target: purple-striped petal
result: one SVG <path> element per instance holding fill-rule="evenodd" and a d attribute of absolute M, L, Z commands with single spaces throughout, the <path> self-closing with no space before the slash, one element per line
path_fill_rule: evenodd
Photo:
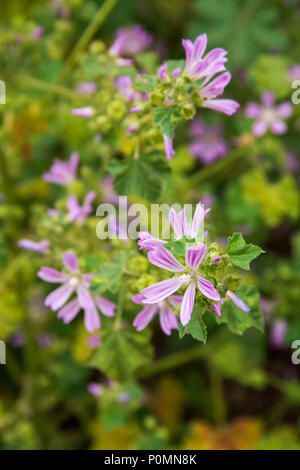
<path fill-rule="evenodd" d="M 180 239 L 185 235 L 184 231 L 186 223 L 185 218 L 185 209 L 183 209 L 179 212 L 178 213 L 173 209 L 175 208 L 171 208 L 169 212 L 169 220 L 172 227 L 175 233 L 176 239 Z"/>
<path fill-rule="evenodd" d="M 198 287 L 201 293 L 208 298 L 216 301 L 220 301 L 222 299 L 221 298 L 218 292 L 214 287 L 212 283 L 204 278 L 198 277 L 197 279 L 198 283 Z"/>
<path fill-rule="evenodd" d="M 164 305 L 160 310 L 160 316 L 159 314 L 160 324 L 162 329 L 165 334 L 169 336 L 173 332 L 170 330 L 174 329 L 178 330 L 178 323 L 177 318 L 171 308 L 166 305 Z"/>
<path fill-rule="evenodd" d="M 66 324 L 71 322 L 77 315 L 79 312 L 81 308 L 77 298 L 67 304 L 60 310 L 59 311 L 57 317 L 63 320 Z"/>
<path fill-rule="evenodd" d="M 164 143 L 165 149 L 165 153 L 168 160 L 171 160 L 175 154 L 175 151 L 173 145 L 173 139 L 170 139 L 167 135 L 163 134 Z"/>
<path fill-rule="evenodd" d="M 204 219 L 205 216 L 209 213 L 210 209 L 211 208 L 206 209 L 205 211 L 204 206 L 201 202 L 199 202 L 196 207 L 196 209 L 193 218 L 191 230 L 191 234 L 193 238 L 197 238 L 199 228 Z"/>
<path fill-rule="evenodd" d="M 77 291 L 78 300 L 80 304 L 83 309 L 95 309 L 95 303 L 93 298 L 88 289 L 82 284 L 81 283 L 78 287 L 76 293 Z"/>
<path fill-rule="evenodd" d="M 99 309 L 105 316 L 109 317 L 113 317 L 115 314 L 116 304 L 102 297 L 97 295 L 95 298 L 96 303 Z"/>
<path fill-rule="evenodd" d="M 91 308 L 84 311 L 84 321 L 85 327 L 87 331 L 92 332 L 95 330 L 100 328 L 101 324 L 99 315 L 96 309 L 97 308 Z"/>
<path fill-rule="evenodd" d="M 147 305 L 136 317 L 133 323 L 133 326 L 136 327 L 137 331 L 140 331 L 144 329 L 151 321 L 155 315 L 158 311 L 158 307 L 155 305 Z"/>
<path fill-rule="evenodd" d="M 46 307 L 50 307 L 53 311 L 60 309 L 70 297 L 74 291 L 75 289 L 73 285 L 72 285 L 68 282 L 67 282 L 60 287 L 54 290 L 52 293 L 47 296 L 44 303 Z"/>
<path fill-rule="evenodd" d="M 181 305 L 183 297 L 184 296 L 178 295 L 173 295 L 168 298 L 170 299 L 168 299 L 172 306 L 176 307 L 177 306 Z"/>
<path fill-rule="evenodd" d="M 68 279 L 68 275 L 50 267 L 42 267 L 37 274 L 38 277 L 47 282 L 54 283 L 63 283 L 67 281 Z"/>
<path fill-rule="evenodd" d="M 67 269 L 71 272 L 74 273 L 78 273 L 78 260 L 75 254 L 71 252 L 64 252 L 62 256 L 63 262 L 66 268 Z"/>
<path fill-rule="evenodd" d="M 170 279 L 164 280 L 154 284 L 142 290 L 141 292 L 146 298 L 143 303 L 150 304 L 159 302 L 164 299 L 168 297 L 179 289 L 183 285 L 184 281 L 181 277 L 175 277 Z"/>
<path fill-rule="evenodd" d="M 197 270 L 205 255 L 206 254 L 207 246 L 204 242 L 202 245 L 198 246 L 192 246 L 187 248 L 185 252 L 185 257 L 187 267 L 188 266 L 194 270 Z"/>
<path fill-rule="evenodd" d="M 195 298 L 195 283 L 191 282 L 186 290 L 184 295 L 183 298 L 180 311 L 180 319 L 183 326 L 184 326 L 190 321 L 192 312 L 193 310 Z"/>
<path fill-rule="evenodd" d="M 148 253 L 148 258 L 151 263 L 157 266 L 172 272 L 181 272 L 185 270 L 185 268 L 164 246 L 160 245 L 153 250 Z"/>
<path fill-rule="evenodd" d="M 226 296 L 242 311 L 246 313 L 249 313 L 251 309 L 250 308 L 245 302 L 244 302 L 235 294 L 229 290 L 226 292 Z"/>
<path fill-rule="evenodd" d="M 211 307 L 213 311 L 217 314 L 217 316 L 221 318 L 221 311 L 220 304 L 215 302 L 213 302 L 212 307 Z"/>
<path fill-rule="evenodd" d="M 203 107 L 213 109 L 217 111 L 225 113 L 227 115 L 231 115 L 235 113 L 240 106 L 236 101 L 228 99 L 217 99 L 215 100 L 205 100 L 202 105 Z"/>

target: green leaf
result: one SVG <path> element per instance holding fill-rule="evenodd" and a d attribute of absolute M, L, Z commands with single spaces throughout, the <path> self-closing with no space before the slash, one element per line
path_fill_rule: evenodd
<path fill-rule="evenodd" d="M 184 238 L 182 238 L 182 239 L 169 242 L 164 245 L 166 249 L 167 249 L 177 258 L 183 257 L 185 256 L 186 244 Z"/>
<path fill-rule="evenodd" d="M 183 59 L 179 59 L 181 60 L 169 60 L 166 62 L 168 71 L 168 73 L 172 73 L 175 69 L 181 68 L 183 71 L 185 67 L 185 60 Z"/>
<path fill-rule="evenodd" d="M 109 262 L 105 262 L 101 264 L 100 268 L 96 271 L 95 275 L 91 280 L 91 289 L 93 293 L 101 294 L 105 292 L 105 291 L 109 291 L 114 294 L 118 292 L 119 287 L 124 269 L 131 253 L 129 252 L 121 251 L 112 258 Z"/>
<path fill-rule="evenodd" d="M 246 243 L 241 233 L 234 233 L 233 235 L 228 237 L 228 246 L 226 251 L 228 255 L 231 262 L 235 265 L 243 269 L 248 270 L 250 269 L 250 262 L 264 252 L 261 248 L 255 245 L 251 244 L 246 244 Z"/>
<path fill-rule="evenodd" d="M 134 371 L 139 367 L 149 362 L 152 357 L 152 349 L 149 343 L 149 334 L 138 332 L 132 328 L 118 330 L 105 330 L 101 332 L 102 343 L 89 361 L 89 366 L 94 367 L 100 370 L 109 377 L 119 382 L 123 382 L 131 378 Z"/>
<path fill-rule="evenodd" d="M 179 321 L 179 337 L 181 338 L 187 334 L 189 334 L 195 339 L 201 342 L 206 342 L 207 336 L 207 329 L 205 324 L 203 320 L 203 315 L 205 311 L 203 305 L 204 304 L 196 304 L 193 310 L 192 314 L 191 319 L 187 325 L 183 327 Z"/>
<path fill-rule="evenodd" d="M 263 332 L 264 328 L 264 323 L 262 313 L 260 309 L 260 299 L 258 291 L 255 286 L 244 285 L 234 293 L 245 302 L 251 309 L 249 313 L 246 313 L 237 308 L 231 300 L 227 299 L 221 309 L 222 314 L 221 318 L 216 316 L 216 320 L 218 324 L 226 323 L 231 331 L 236 334 L 243 334 L 248 328 L 253 327 Z"/>
<path fill-rule="evenodd" d="M 114 188 L 117 193 L 121 195 L 125 194 L 129 196 L 137 195 L 154 203 L 158 198 L 161 192 L 165 176 L 170 172 L 165 155 L 161 152 L 155 152 L 143 155 L 140 155 L 138 159 L 128 158 L 122 161 L 112 161 L 108 170 L 115 176 L 114 181 Z"/>
<path fill-rule="evenodd" d="M 173 137 L 174 131 L 172 121 L 172 112 L 170 108 L 161 107 L 156 109 L 154 115 L 154 122 L 161 130 L 163 134 L 167 135 L 170 139 Z"/>
<path fill-rule="evenodd" d="M 149 92 L 153 91 L 156 87 L 158 82 L 156 76 L 148 75 L 143 75 L 142 78 L 136 81 L 135 82 L 133 88 L 139 91 L 144 92 Z"/>

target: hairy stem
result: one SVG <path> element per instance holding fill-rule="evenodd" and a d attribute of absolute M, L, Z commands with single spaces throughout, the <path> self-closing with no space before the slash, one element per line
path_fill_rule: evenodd
<path fill-rule="evenodd" d="M 158 360 L 154 363 L 143 367 L 136 372 L 136 378 L 141 379 L 147 378 L 153 375 L 161 373 L 167 370 L 173 369 L 187 363 L 198 359 L 205 356 L 206 352 L 204 345 L 198 345 L 187 349 L 174 353 L 168 356 Z"/>
<path fill-rule="evenodd" d="M 115 6 L 119 0 L 105 0 L 92 20 L 84 32 L 75 46 L 72 52 L 65 63 L 65 67 L 62 72 L 61 78 L 65 78 L 73 64 L 75 63 L 77 58 L 80 54 L 88 45 L 100 27 L 104 22 Z"/>

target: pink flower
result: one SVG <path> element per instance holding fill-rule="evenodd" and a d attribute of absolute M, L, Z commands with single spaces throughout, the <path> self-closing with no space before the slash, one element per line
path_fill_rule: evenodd
<path fill-rule="evenodd" d="M 156 304 L 148 304 L 146 299 L 141 293 L 136 295 L 131 298 L 135 303 L 140 304 L 146 303 L 146 306 L 142 310 L 136 317 L 133 324 L 139 332 L 144 329 L 152 320 L 156 315 L 159 315 L 160 324 L 163 331 L 166 335 L 171 335 L 172 329 L 178 329 L 178 325 L 177 318 L 172 309 L 171 306 L 175 307 L 181 304 L 182 300 L 182 296 L 170 296 L 167 301 L 162 301 Z"/>
<path fill-rule="evenodd" d="M 203 57 L 207 46 L 207 34 L 200 34 L 193 43 L 189 40 L 182 40 L 182 44 L 185 50 L 186 56 L 186 63 L 185 70 L 189 78 L 193 80 L 198 80 L 204 77 L 211 77 L 215 74 L 225 70 L 224 63 L 226 63 L 228 59 L 226 57 L 227 51 L 221 48 L 214 49 Z"/>
<path fill-rule="evenodd" d="M 168 160 L 171 160 L 175 154 L 175 151 L 173 145 L 173 140 L 168 137 L 167 135 L 163 134 L 164 143 L 165 149 L 165 153 Z"/>
<path fill-rule="evenodd" d="M 209 208 L 205 210 L 202 203 L 200 201 L 196 207 L 192 221 L 190 223 L 187 219 L 187 215 L 184 207 L 178 214 L 173 208 L 170 209 L 169 216 L 169 220 L 175 234 L 175 239 L 180 239 L 185 236 L 189 238 L 196 239 L 198 235 L 199 229 L 205 217 L 211 209 Z"/>
<path fill-rule="evenodd" d="M 94 112 L 93 108 L 89 107 L 82 107 L 80 108 L 75 108 L 71 110 L 72 115 L 77 116 L 83 117 L 85 118 L 89 118 L 93 117 L 94 113 Z"/>
<path fill-rule="evenodd" d="M 117 57 L 127 56 L 132 57 L 141 52 L 145 49 L 151 44 L 152 40 L 152 36 L 139 25 L 135 25 L 128 28 L 122 28 L 117 31 L 116 38 L 109 50 L 110 54 Z"/>
<path fill-rule="evenodd" d="M 288 78 L 293 81 L 296 80 L 300 79 L 300 64 L 296 64 L 292 66 L 288 69 Z"/>
<path fill-rule="evenodd" d="M 44 240 L 40 242 L 34 242 L 30 240 L 26 239 L 22 239 L 18 241 L 18 246 L 27 250 L 43 253 L 47 253 L 49 251 L 50 245 L 49 241 L 45 240 Z"/>
<path fill-rule="evenodd" d="M 121 94 L 121 95 L 125 97 L 128 102 L 131 102 L 135 100 L 142 99 L 143 95 L 137 91 L 133 90 L 132 85 L 133 79 L 129 76 L 123 75 L 119 75 L 115 80 L 115 85 L 117 89 Z"/>
<path fill-rule="evenodd" d="M 42 267 L 38 273 L 38 277 L 47 282 L 61 284 L 61 286 L 48 295 L 45 300 L 45 306 L 50 308 L 54 311 L 58 311 L 58 318 L 60 318 L 66 323 L 70 323 L 78 314 L 82 308 L 84 311 L 84 321 L 86 329 L 90 332 L 100 328 L 100 318 L 97 311 L 97 307 L 105 315 L 110 317 L 114 316 L 115 304 L 100 296 L 92 296 L 89 290 L 90 280 L 93 276 L 93 273 L 83 274 L 79 272 L 78 260 L 75 254 L 70 252 L 64 252 L 62 256 L 63 263 L 68 273 L 61 272 L 50 267 Z M 66 304 L 74 292 L 77 296 Z"/>
<path fill-rule="evenodd" d="M 84 200 L 83 206 L 79 206 L 77 197 L 73 195 L 69 197 L 67 202 L 68 214 L 68 220 L 71 222 L 75 222 L 75 221 L 80 223 L 84 221 L 84 219 L 93 211 L 92 203 L 96 196 L 95 191 L 90 191 L 87 195 Z"/>
<path fill-rule="evenodd" d="M 96 93 L 97 89 L 97 86 L 95 82 L 91 81 L 85 81 L 87 82 L 82 82 L 77 85 L 76 87 L 76 91 L 77 91 L 80 93 L 88 95 Z"/>
<path fill-rule="evenodd" d="M 261 97 L 262 105 L 252 102 L 248 103 L 246 110 L 246 114 L 248 117 L 256 119 L 253 125 L 253 134 L 257 137 L 263 136 L 269 128 L 274 134 L 284 134 L 287 130 L 287 125 L 283 119 L 289 118 L 292 113 L 292 105 L 287 101 L 284 102 L 277 106 L 275 106 L 275 95 L 271 92 L 264 92 Z"/>
<path fill-rule="evenodd" d="M 227 143 L 224 139 L 222 135 L 222 131 L 221 127 L 217 126 L 209 126 L 198 120 L 194 120 L 190 126 L 190 131 L 193 137 L 193 140 L 189 146 L 191 154 L 196 158 L 200 159 L 205 165 L 211 164 L 211 163 L 220 158 L 225 156 L 228 152 L 229 147 Z"/>
<path fill-rule="evenodd" d="M 54 163 L 50 169 L 50 171 L 43 174 L 43 179 L 49 182 L 61 185 L 67 185 L 73 181 L 76 178 L 79 159 L 79 153 L 75 152 L 71 154 L 69 161 L 65 162 L 59 159 L 55 159 Z"/>
<path fill-rule="evenodd" d="M 87 389 L 90 394 L 94 396 L 99 396 L 102 394 L 103 390 L 103 389 L 102 385 L 96 382 L 91 382 L 87 384 Z"/>
<path fill-rule="evenodd" d="M 204 243 L 198 246 L 191 246 L 185 249 L 185 260 L 186 266 L 182 265 L 165 247 L 159 245 L 148 253 L 148 259 L 154 265 L 172 272 L 181 274 L 172 278 L 158 282 L 142 290 L 141 293 L 145 297 L 144 304 L 156 304 L 164 300 L 174 293 L 179 289 L 185 285 L 187 287 L 181 303 L 180 316 L 181 323 L 185 326 L 190 320 L 194 305 L 196 289 L 196 285 L 201 293 L 206 297 L 216 302 L 221 301 L 221 297 L 211 282 L 201 276 L 198 269 L 206 254 L 207 245 Z"/>
<path fill-rule="evenodd" d="M 285 347 L 286 345 L 285 336 L 287 332 L 288 328 L 287 322 L 283 320 L 276 320 L 272 328 L 271 332 L 270 341 L 273 347 L 277 349 L 281 349 Z"/>
<path fill-rule="evenodd" d="M 203 100 L 202 107 L 209 108 L 221 112 L 228 115 L 232 115 L 236 112 L 240 105 L 236 101 L 229 99 L 215 99 L 219 96 L 223 94 L 225 88 L 230 81 L 231 80 L 231 76 L 230 72 L 224 72 L 211 81 L 209 81 L 211 77 L 207 77 L 201 86 L 200 92 L 200 96 Z"/>
<path fill-rule="evenodd" d="M 32 35 L 31 34 L 33 40 L 38 40 L 43 36 L 44 32 L 44 28 L 42 26 L 38 26 L 33 30 Z"/>

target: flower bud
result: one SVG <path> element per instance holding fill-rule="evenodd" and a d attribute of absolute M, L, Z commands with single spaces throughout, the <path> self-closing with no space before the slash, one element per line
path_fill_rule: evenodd
<path fill-rule="evenodd" d="M 150 103 L 155 106 L 159 106 L 163 103 L 165 98 L 163 93 L 157 89 L 150 93 Z"/>
<path fill-rule="evenodd" d="M 195 114 L 195 108 L 192 104 L 188 103 L 181 107 L 180 112 L 181 116 L 185 119 L 188 120 L 193 118 Z"/>

